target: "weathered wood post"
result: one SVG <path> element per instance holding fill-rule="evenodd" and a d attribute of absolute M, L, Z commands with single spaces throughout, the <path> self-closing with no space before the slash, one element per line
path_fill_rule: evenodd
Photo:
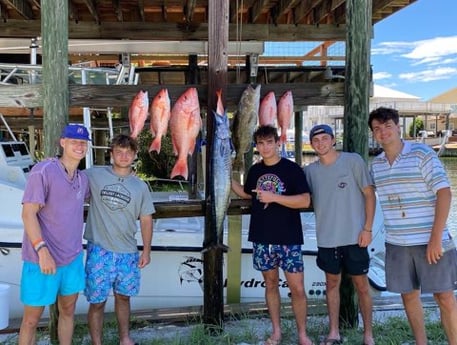
<path fill-rule="evenodd" d="M 303 138 L 302 134 L 303 130 L 303 114 L 302 110 L 298 110 L 300 111 L 294 111 L 294 121 L 295 125 L 294 142 L 294 150 L 295 160 L 298 165 L 302 166 L 303 162 L 302 152 L 303 150 Z"/>
<path fill-rule="evenodd" d="M 55 156 L 59 151 L 58 139 L 61 135 L 61 131 L 68 121 L 69 94 L 68 93 L 68 0 L 43 0 L 41 3 L 41 25 L 43 65 L 42 71 L 43 105 L 44 152 L 46 157 Z M 50 331 L 51 341 L 54 345 L 58 343 L 57 325 L 58 321 L 58 309 L 56 303 L 50 307 L 50 323 L 49 327 Z"/>
<path fill-rule="evenodd" d="M 206 186 L 205 195 L 206 199 L 205 238 L 204 240 L 206 244 L 217 244 L 218 240 L 215 219 L 211 214 L 212 210 L 210 197 L 211 193 L 211 184 L 214 183 L 211 168 L 211 160 L 212 144 L 214 128 L 214 121 L 211 110 L 216 109 L 216 90 L 221 89 L 224 103 L 227 87 L 228 37 L 228 28 L 229 4 L 228 0 L 215 0 L 209 2 L 208 35 L 208 83 L 207 122 L 207 137 L 206 180 L 205 182 Z M 218 326 L 209 329 L 217 331 L 221 329 L 223 322 L 223 266 L 223 250 L 214 246 L 204 253 L 204 323 L 208 326 Z"/>
<path fill-rule="evenodd" d="M 42 21 L 41 19 L 43 65 L 42 74 L 43 79 L 42 83 L 43 91 L 43 121 L 45 152 L 45 156 L 53 156 L 57 153 L 59 148 L 58 141 L 62 130 L 68 121 L 69 94 L 68 91 L 68 1 L 64 0 L 43 0 L 41 4 L 41 9 Z"/>
<path fill-rule="evenodd" d="M 372 0 L 346 0 L 346 17 L 347 25 L 346 48 L 345 96 L 344 111 L 344 131 L 343 150 L 358 153 L 367 160 L 368 156 L 368 128 L 367 124 L 369 109 L 370 61 L 370 43 L 372 28 Z M 358 305 L 355 299 L 354 289 L 350 277 L 343 271 L 340 293 L 341 293 L 340 323 L 341 327 L 355 327 L 358 323 Z"/>

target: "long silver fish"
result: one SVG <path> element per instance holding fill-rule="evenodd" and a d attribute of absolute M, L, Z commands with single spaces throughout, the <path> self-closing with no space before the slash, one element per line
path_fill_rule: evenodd
<path fill-rule="evenodd" d="M 211 166 L 213 178 L 211 185 L 211 202 L 213 222 L 216 226 L 217 243 L 208 243 L 204 246 L 206 252 L 210 247 L 227 248 L 223 243 L 223 235 L 224 221 L 229 204 L 231 187 L 231 143 L 229 121 L 226 113 L 223 107 L 221 97 L 221 91 L 216 92 L 218 98 L 216 112 L 213 111 L 215 119 L 215 129 L 214 133 L 211 157 Z"/>
<path fill-rule="evenodd" d="M 236 154 L 233 164 L 233 171 L 244 172 L 245 163 L 244 160 L 244 154 L 248 152 L 252 145 L 253 140 L 252 136 L 257 125 L 260 100 L 260 95 L 261 85 L 259 84 L 255 89 L 250 85 L 244 90 L 238 105 L 238 108 L 234 116 L 234 120 L 232 130 L 232 136 L 234 148 L 235 148 Z"/>

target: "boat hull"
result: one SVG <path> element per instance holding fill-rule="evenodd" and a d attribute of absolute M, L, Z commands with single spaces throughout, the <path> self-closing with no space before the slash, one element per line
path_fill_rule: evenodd
<path fill-rule="evenodd" d="M 203 304 L 203 266 L 202 245 L 204 241 L 204 229 L 205 223 L 203 217 L 183 217 L 185 218 L 154 219 L 154 232 L 150 264 L 142 270 L 140 293 L 131 299 L 132 310 L 142 310 L 156 308 L 199 306 Z M 3 142 L 0 146 L 0 185 L 1 204 L 0 211 L 0 284 L 9 285 L 9 318 L 18 318 L 22 316 L 23 306 L 20 301 L 20 284 L 22 263 L 21 246 L 23 235 L 23 226 L 21 216 L 21 204 L 25 183 L 32 161 L 23 142 Z M 228 256 L 241 255 L 240 302 L 264 302 L 265 286 L 261 274 L 253 269 L 252 260 L 252 244 L 247 241 L 250 215 L 243 215 L 241 221 L 241 253 L 236 253 L 230 250 L 224 254 L 223 261 L 224 296 L 227 296 L 227 268 Z M 325 275 L 316 265 L 315 260 L 317 249 L 314 214 L 310 212 L 301 212 L 304 240 L 303 252 L 305 265 L 305 290 L 309 298 L 325 298 Z M 369 249 L 372 264 L 369 275 L 373 287 L 380 291 L 384 290 L 384 230 L 382 216 L 378 205 L 373 233 L 374 239 Z M 182 200 L 188 196 L 182 193 L 152 193 L 154 202 L 178 200 Z M 289 291 L 287 283 L 281 271 L 279 286 L 281 298 L 289 300 Z M 82 294 L 78 299 L 76 314 L 87 314 L 88 304 L 85 298 Z M 114 310 L 113 295 L 109 297 L 106 308 L 107 313 Z M 228 225 L 226 220 L 224 226 L 224 244 L 227 244 L 227 233 Z M 141 251 L 142 247 L 141 235 L 137 232 L 137 242 Z"/>
<path fill-rule="evenodd" d="M 132 310 L 194 306 L 203 306 L 203 260 L 202 251 L 204 221 L 202 217 L 162 219 L 155 220 L 155 229 L 150 264 L 142 270 L 140 293 L 131 299 Z M 10 318 L 18 318 L 22 316 L 23 306 L 20 301 L 21 253 L 22 228 L 18 227 L 6 229 L 4 226 L 1 230 L 3 240 L 8 238 L 8 242 L 0 242 L 3 252 L 0 256 L 0 284 L 10 285 L 10 308 L 9 312 Z M 314 227 L 314 213 L 302 213 L 305 242 L 303 253 L 305 265 L 305 289 L 309 298 L 325 298 L 325 275 L 316 265 L 315 259 L 317 251 Z M 247 241 L 247 226 L 250 217 L 245 215 L 242 219 L 242 238 L 240 290 L 241 302 L 264 302 L 265 286 L 261 274 L 253 269 L 251 243 Z M 375 235 L 379 238 L 370 247 L 369 251 L 374 265 L 370 279 L 375 292 L 384 290 L 383 259 L 378 257 L 383 253 L 383 230 L 378 230 Z M 289 300 L 289 291 L 287 283 L 282 272 L 280 274 L 279 289 L 282 299 Z M 224 301 L 227 294 L 227 269 L 228 255 L 236 255 L 229 250 L 223 257 Z M 81 294 L 78 300 L 76 314 L 86 314 L 88 306 L 85 297 Z M 107 313 L 114 310 L 113 296 L 110 296 L 106 306 Z M 141 238 L 138 233 L 139 250 L 142 248 Z"/>

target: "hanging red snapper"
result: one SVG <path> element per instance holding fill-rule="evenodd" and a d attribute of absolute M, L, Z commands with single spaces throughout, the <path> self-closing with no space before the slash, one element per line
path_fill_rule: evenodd
<path fill-rule="evenodd" d="M 161 89 L 154 98 L 151 105 L 150 110 L 151 117 L 150 124 L 150 130 L 154 138 L 149 148 L 149 152 L 155 151 L 160 154 L 161 146 L 161 141 L 163 136 L 167 134 L 168 125 L 171 114 L 171 108 L 169 95 L 167 89 Z"/>
<path fill-rule="evenodd" d="M 278 102 L 278 125 L 280 129 L 280 143 L 286 143 L 287 139 L 287 129 L 289 128 L 291 120 L 293 113 L 293 108 L 294 108 L 292 92 L 289 90 L 284 93 L 280 98 Z"/>
<path fill-rule="evenodd" d="M 149 102 L 148 95 L 147 91 L 140 90 L 136 95 L 133 100 L 130 106 L 129 110 L 129 114 L 130 136 L 135 139 L 136 139 L 143 128 L 148 115 Z"/>
<path fill-rule="evenodd" d="M 259 126 L 268 125 L 276 126 L 277 114 L 277 106 L 274 91 L 269 91 L 260 102 L 259 113 Z"/>
<path fill-rule="evenodd" d="M 189 154 L 192 154 L 195 148 L 196 140 L 202 125 L 202 120 L 200 114 L 200 109 L 198 95 L 196 88 L 189 88 L 180 96 L 172 108 L 171 113 L 170 121 L 169 123 L 174 154 L 178 156 L 171 173 L 170 178 L 181 176 L 187 179 L 188 177 L 188 170 L 187 159 Z"/>

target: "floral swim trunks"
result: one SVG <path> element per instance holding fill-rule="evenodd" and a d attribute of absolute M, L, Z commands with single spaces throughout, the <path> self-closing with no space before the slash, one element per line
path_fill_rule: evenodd
<path fill-rule="evenodd" d="M 301 245 L 272 245 L 256 243 L 254 241 L 253 246 L 253 263 L 254 269 L 261 271 L 265 271 L 280 267 L 283 271 L 293 273 L 303 272 L 304 266 Z"/>
<path fill-rule="evenodd" d="M 84 293 L 89 303 L 101 303 L 107 300 L 111 289 L 116 293 L 126 296 L 134 296 L 139 293 L 140 285 L 140 270 L 138 267 L 139 253 L 116 253 L 106 250 L 101 247 L 89 242 L 87 245 L 87 256 L 85 269 L 86 275 L 86 285 Z"/>

